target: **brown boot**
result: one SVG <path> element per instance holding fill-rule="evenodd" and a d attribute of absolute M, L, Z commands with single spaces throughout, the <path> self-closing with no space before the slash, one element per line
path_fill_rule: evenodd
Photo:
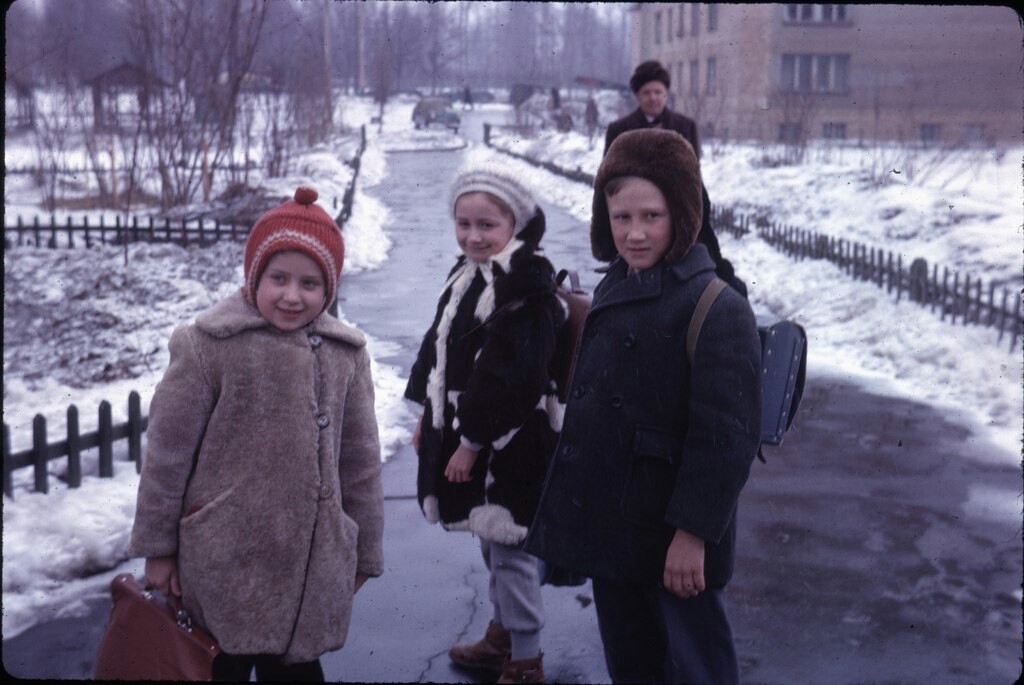
<path fill-rule="evenodd" d="M 449 658 L 456 664 L 464 667 L 487 670 L 496 673 L 501 673 L 511 654 L 511 637 L 509 632 L 499 624 L 491 621 L 483 639 L 473 644 L 461 644 L 453 646 L 449 651 Z"/>
<path fill-rule="evenodd" d="M 532 684 L 544 682 L 544 675 L 542 663 L 543 653 L 537 655 L 537 657 L 519 660 L 510 660 L 506 662 L 497 683 L 502 684 L 525 683 Z"/>

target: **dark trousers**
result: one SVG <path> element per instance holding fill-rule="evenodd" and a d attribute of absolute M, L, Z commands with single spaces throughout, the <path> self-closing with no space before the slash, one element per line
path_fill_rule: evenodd
<path fill-rule="evenodd" d="M 284 665 L 279 655 L 234 655 L 222 653 L 214 660 L 213 681 L 248 682 L 255 666 L 257 682 L 325 682 L 324 674 L 319 660 Z"/>
<path fill-rule="evenodd" d="M 594 578 L 593 583 L 594 598 L 607 667 L 613 683 L 684 683 L 688 685 L 737 685 L 739 680 L 737 660 L 730 626 L 726 615 L 723 590 L 709 590 L 685 600 L 669 593 L 657 583 L 625 583 Z"/>

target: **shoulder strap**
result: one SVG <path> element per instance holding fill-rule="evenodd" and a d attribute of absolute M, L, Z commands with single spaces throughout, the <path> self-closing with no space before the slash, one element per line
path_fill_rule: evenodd
<path fill-rule="evenodd" d="M 686 347 L 687 357 L 691 366 L 694 364 L 695 350 L 700 331 L 708 312 L 720 293 L 727 285 L 725 281 L 716 277 L 709 282 L 698 301 L 696 306 L 687 331 Z"/>

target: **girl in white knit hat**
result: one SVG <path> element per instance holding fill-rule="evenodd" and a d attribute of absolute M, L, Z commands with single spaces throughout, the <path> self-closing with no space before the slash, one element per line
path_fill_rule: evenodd
<path fill-rule="evenodd" d="M 546 218 L 525 185 L 506 169 L 484 163 L 465 167 L 453 180 L 449 204 L 453 215 L 455 239 L 462 252 L 444 284 L 433 321 L 424 337 L 405 395 L 424 407 L 413 438 L 419 457 L 418 498 L 426 519 L 453 531 L 469 531 L 480 538 L 483 556 L 490 573 L 490 597 L 495 613 L 482 641 L 452 647 L 449 654 L 455 664 L 500 674 L 498 682 L 543 682 L 539 634 L 544 618 L 536 559 L 521 549 L 538 503 L 549 457 L 556 444 L 561 420 L 556 384 L 548 371 L 565 313 L 555 293 L 554 269 L 539 249 Z"/>

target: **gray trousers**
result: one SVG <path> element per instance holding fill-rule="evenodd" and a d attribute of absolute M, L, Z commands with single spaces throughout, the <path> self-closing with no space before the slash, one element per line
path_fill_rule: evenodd
<path fill-rule="evenodd" d="M 526 653 L 528 657 L 536 655 L 539 642 L 539 632 L 544 624 L 543 606 L 537 559 L 517 546 L 510 546 L 481 538 L 481 550 L 485 564 L 490 572 L 489 597 L 494 607 L 494 620 L 512 633 L 513 659 L 519 658 L 516 653 Z"/>

